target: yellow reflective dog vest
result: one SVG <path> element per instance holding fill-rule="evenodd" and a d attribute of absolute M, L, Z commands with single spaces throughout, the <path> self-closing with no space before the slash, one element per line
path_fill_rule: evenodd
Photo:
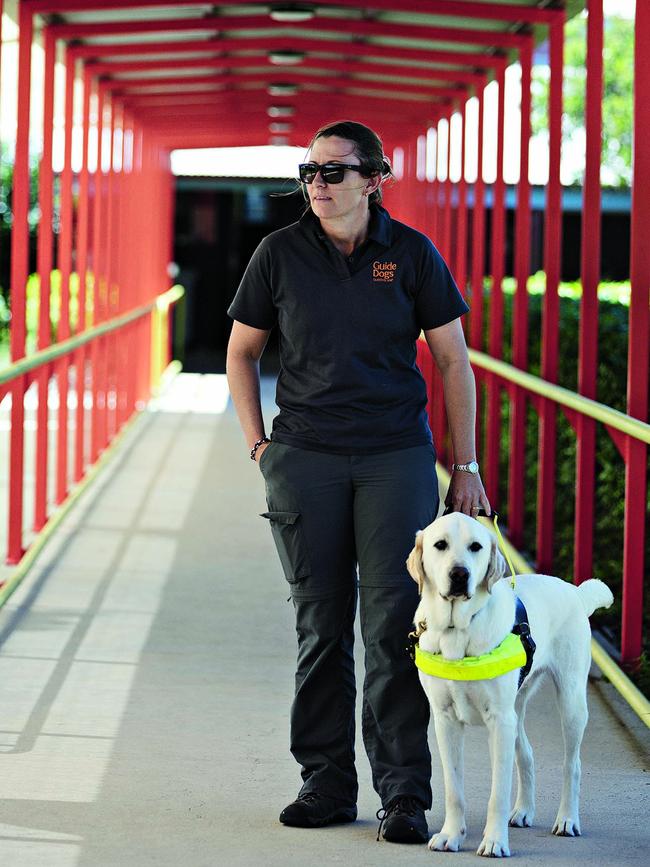
<path fill-rule="evenodd" d="M 492 679 L 513 670 L 525 667 L 527 663 L 527 654 L 519 634 L 509 633 L 503 641 L 490 652 L 477 656 L 467 656 L 457 660 L 447 660 L 442 655 L 422 650 L 419 646 L 419 642 L 415 643 L 415 663 L 419 670 L 427 674 L 443 679 L 461 681 Z"/>

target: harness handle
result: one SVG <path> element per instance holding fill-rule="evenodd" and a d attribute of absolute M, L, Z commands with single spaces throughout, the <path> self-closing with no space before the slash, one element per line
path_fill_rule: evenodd
<path fill-rule="evenodd" d="M 507 562 L 510 572 L 510 581 L 512 589 L 516 589 L 516 573 L 512 562 L 508 554 L 504 540 L 498 525 L 498 512 L 494 508 L 489 516 L 485 510 L 481 508 L 475 517 L 483 517 L 492 520 L 500 548 Z M 454 511 L 451 506 L 446 506 L 443 516 L 451 513 Z"/>

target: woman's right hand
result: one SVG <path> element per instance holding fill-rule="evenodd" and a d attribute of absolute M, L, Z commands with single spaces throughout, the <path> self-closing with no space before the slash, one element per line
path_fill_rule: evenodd
<path fill-rule="evenodd" d="M 271 444 L 269 443 L 265 443 L 258 447 L 258 448 L 255 454 L 255 461 L 259 464 L 261 456 L 266 449 Z"/>

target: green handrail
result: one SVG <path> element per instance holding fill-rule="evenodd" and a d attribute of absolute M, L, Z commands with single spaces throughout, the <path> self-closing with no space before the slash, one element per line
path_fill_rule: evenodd
<path fill-rule="evenodd" d="M 156 307 L 160 309 L 167 307 L 182 297 L 185 289 L 179 285 L 175 285 L 147 304 L 133 309 L 127 313 L 86 330 L 75 336 L 34 353 L 28 357 L 18 360 L 0 372 L 0 386 L 38 367 L 70 352 L 100 336 L 120 328 L 129 323 L 147 314 Z"/>

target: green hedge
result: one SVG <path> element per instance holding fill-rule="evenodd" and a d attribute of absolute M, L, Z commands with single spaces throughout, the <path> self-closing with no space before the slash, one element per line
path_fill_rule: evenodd
<path fill-rule="evenodd" d="M 26 302 L 27 354 L 35 350 L 38 330 L 40 299 L 40 276 L 36 273 L 31 273 L 27 281 Z M 51 339 L 55 341 L 60 317 L 61 273 L 56 269 L 51 272 L 50 311 Z M 79 277 L 77 273 L 73 272 L 70 277 L 69 289 L 70 293 L 70 303 L 69 307 L 70 323 L 72 330 L 76 329 L 79 316 L 78 303 Z M 10 313 L 9 306 L 0 286 L 0 344 L 9 342 L 9 331 Z M 88 272 L 86 292 L 86 310 L 87 322 L 91 321 L 93 306 L 93 275 Z"/>
<path fill-rule="evenodd" d="M 603 579 L 614 592 L 615 603 L 608 611 L 597 614 L 594 620 L 613 644 L 620 646 L 625 480 L 624 461 L 603 425 L 597 423 L 595 535 L 594 540 L 594 576 Z M 599 293 L 599 350 L 597 384 L 597 401 L 625 412 L 626 406 L 629 284 L 612 284 Z M 576 438 L 573 429 L 560 410 L 557 425 L 557 460 L 553 572 L 569 580 L 573 579 Z M 564 284 L 560 293 L 560 345 L 559 384 L 571 390 L 577 390 L 580 296 L 580 284 Z M 537 477 L 538 419 L 535 409 L 530 403 L 527 412 L 524 552 L 534 563 L 535 551 Z M 529 372 L 540 376 L 543 288 L 543 275 L 533 275 L 529 293 Z M 500 512 L 507 526 L 507 489 L 510 446 L 508 398 L 504 390 L 502 401 L 502 435 L 500 455 L 499 486 Z M 504 283 L 504 334 L 503 359 L 509 362 L 511 357 L 514 281 L 507 279 Z M 646 694 L 650 693 L 650 665 L 645 657 L 635 679 Z M 485 291 L 483 315 L 485 324 L 484 347 L 486 351 L 490 298 L 489 285 Z M 646 594 L 644 610 L 644 639 L 650 625 L 650 600 Z M 646 562 L 650 564 L 650 532 L 646 537 Z"/>

